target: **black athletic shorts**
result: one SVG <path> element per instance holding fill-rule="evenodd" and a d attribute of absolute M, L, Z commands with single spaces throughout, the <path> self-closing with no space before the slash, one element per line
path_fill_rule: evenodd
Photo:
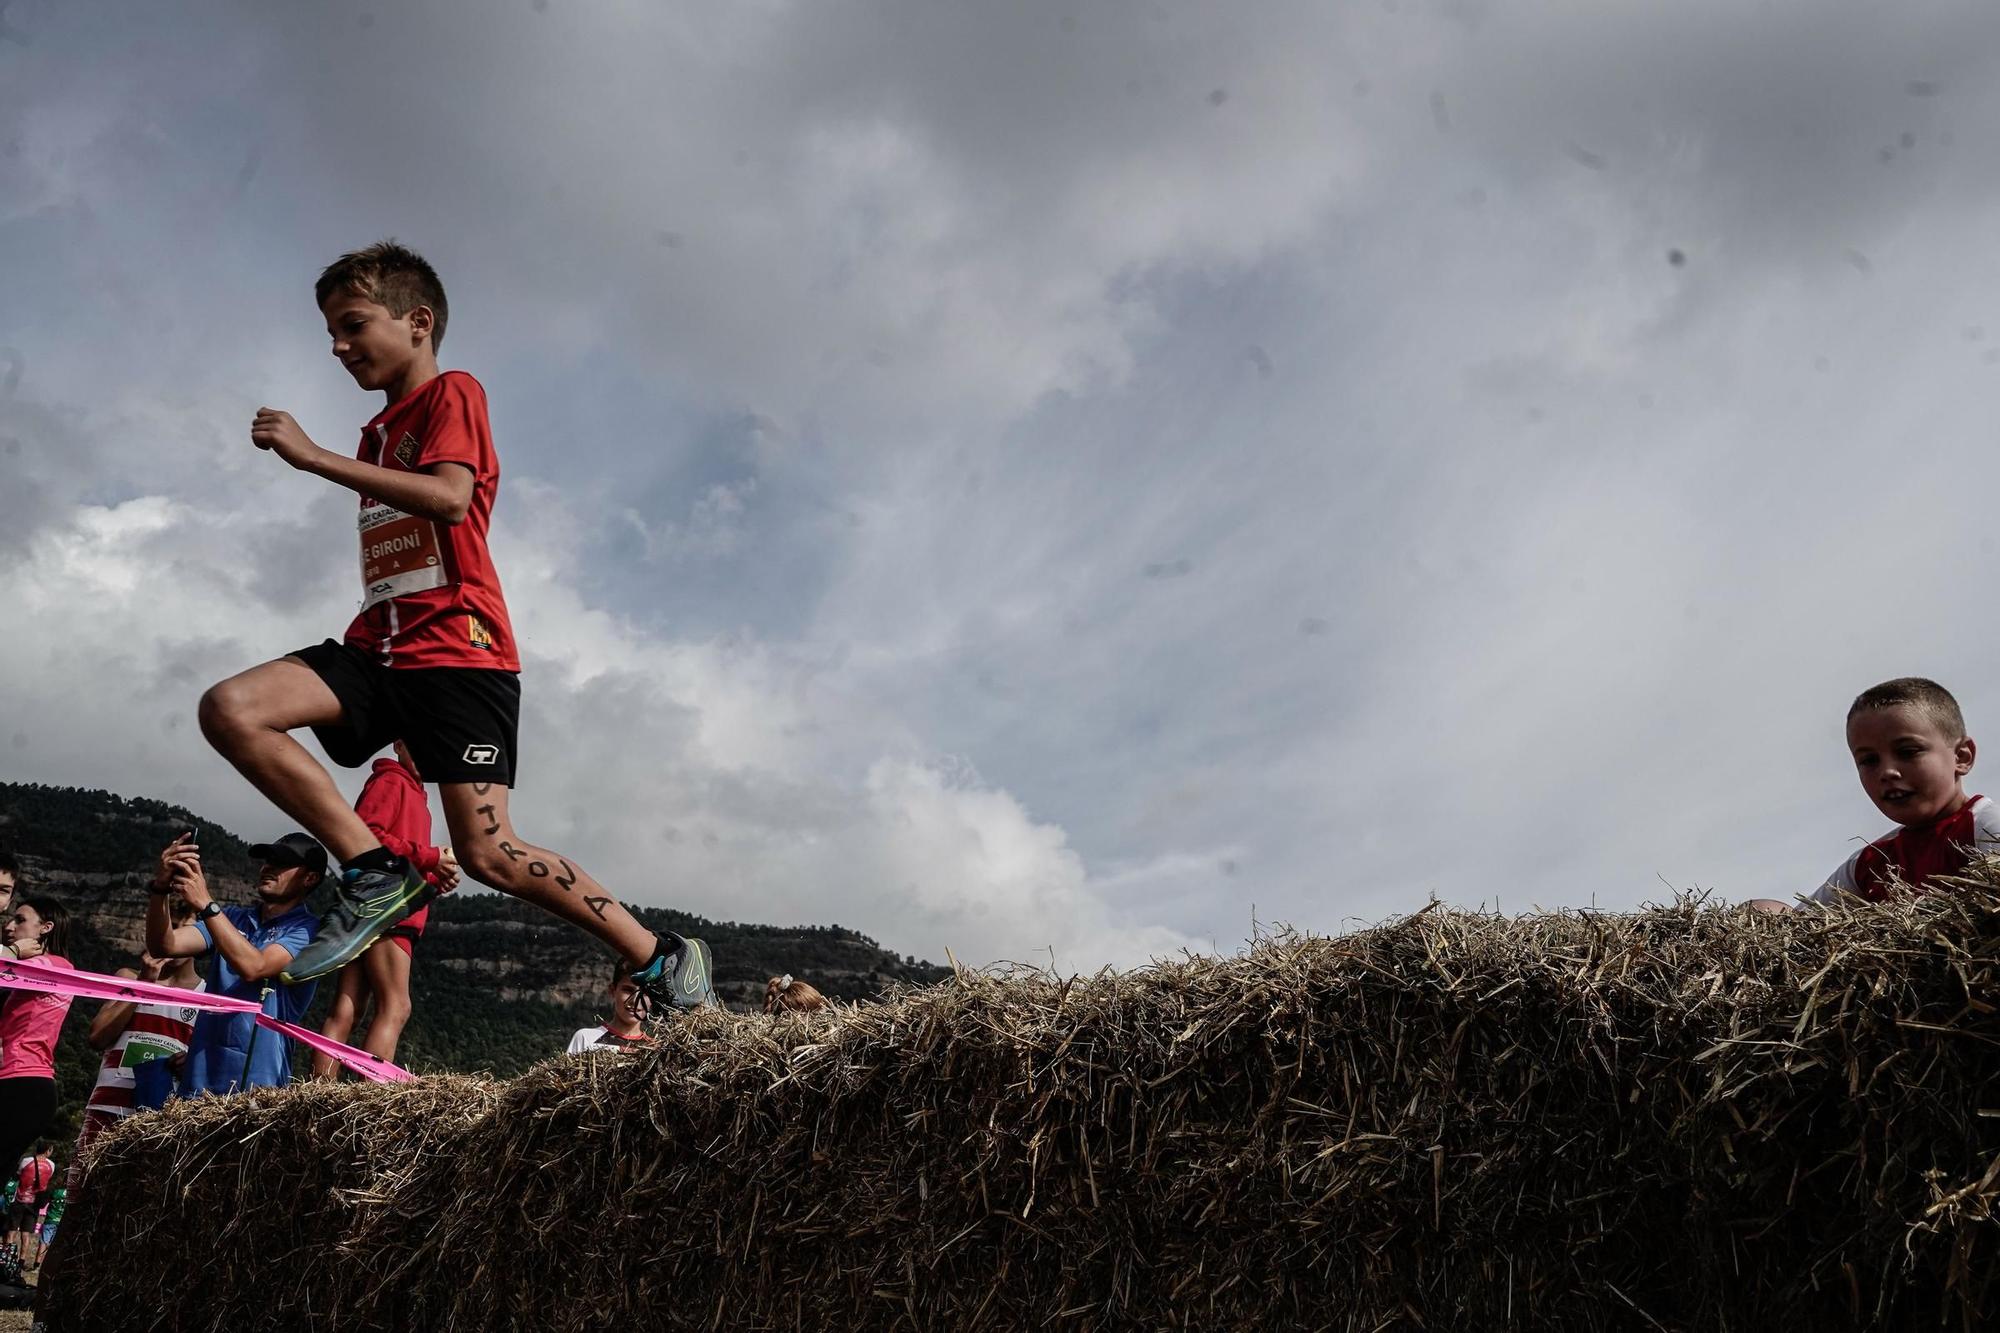
<path fill-rule="evenodd" d="M 516 673 L 488 668 L 390 668 L 365 651 L 331 639 L 289 654 L 309 666 L 331 690 L 343 708 L 342 724 L 311 728 L 330 758 L 343 767 L 359 767 L 398 738 L 408 746 L 421 777 L 429 783 L 495 783 L 512 788 L 515 775 L 520 688 Z"/>

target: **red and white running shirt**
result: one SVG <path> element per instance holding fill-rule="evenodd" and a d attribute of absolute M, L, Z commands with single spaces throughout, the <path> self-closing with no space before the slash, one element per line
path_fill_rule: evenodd
<path fill-rule="evenodd" d="M 385 410 L 364 426 L 357 459 L 395 471 L 427 471 L 441 463 L 461 464 L 474 474 L 473 496 L 464 521 L 455 526 L 409 515 L 365 495 L 360 498 L 359 529 L 363 607 L 346 632 L 345 640 L 396 668 L 465 667 L 520 671 L 519 658 L 497 572 L 488 553 L 487 535 L 500 477 L 483 389 L 470 374 L 448 370 Z"/>
<path fill-rule="evenodd" d="M 119 1118 L 129 1114 L 134 1110 L 135 1066 L 152 1059 L 165 1058 L 186 1052 L 198 1011 L 190 1007 L 148 1004 L 138 1006 L 129 1023 L 112 1047 L 105 1051 L 95 1085 L 86 1104 L 86 1111 Z M 198 992 L 206 989 L 203 981 L 189 989 Z"/>
<path fill-rule="evenodd" d="M 1871 901 L 1883 901 L 1902 885 L 1921 890 L 1932 877 L 1959 874 L 1973 859 L 2000 850 L 2000 808 L 1983 795 L 1977 795 L 1956 812 L 1928 824 L 1901 827 L 1863 847 L 1849 857 L 1811 897 L 1814 902 L 1830 903 L 1845 891 Z"/>

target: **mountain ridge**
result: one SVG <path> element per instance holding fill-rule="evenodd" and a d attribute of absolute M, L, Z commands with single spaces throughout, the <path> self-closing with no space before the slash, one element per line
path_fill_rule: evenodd
<path fill-rule="evenodd" d="M 497 893 L 468 887 L 436 900 L 411 973 L 413 1010 L 397 1059 L 415 1072 L 487 1072 L 506 1078 L 563 1049 L 573 1029 L 601 1022 L 612 957 L 595 938 L 537 908 Z M 142 942 L 147 889 L 157 851 L 180 832 L 195 829 L 211 885 L 221 902 L 250 902 L 255 868 L 244 839 L 176 804 L 95 789 L 0 782 L 0 843 L 17 852 L 28 892 L 46 891 L 62 899 L 72 914 L 71 962 L 103 972 L 135 964 Z M 701 936 L 713 949 L 717 994 L 731 1009 L 757 1008 L 768 977 L 791 972 L 838 1001 L 866 1000 L 898 986 L 927 984 L 950 974 L 950 969 L 888 951 L 863 933 L 837 925 L 778 926 L 710 920 L 673 909 L 628 905 L 648 928 Z M 66 1024 L 58 1054 L 58 1141 L 71 1134 L 96 1072 L 96 1058 L 83 1039 L 94 1006 L 79 1004 Z M 335 991 L 331 980 L 319 987 L 306 1023 L 316 1029 Z M 306 1060 L 295 1050 L 295 1068 L 303 1072 Z"/>

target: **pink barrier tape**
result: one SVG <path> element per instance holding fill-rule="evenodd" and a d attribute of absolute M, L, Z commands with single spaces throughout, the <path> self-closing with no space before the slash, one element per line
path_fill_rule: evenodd
<path fill-rule="evenodd" d="M 18 960 L 0 955 L 0 988 L 25 989 L 78 998 L 168 1005 L 213 1011 L 254 1013 L 259 1025 L 282 1033 L 332 1058 L 363 1077 L 378 1082 L 405 1082 L 415 1076 L 390 1061 L 263 1013 L 258 1003 L 249 999 L 195 991 L 77 969 L 55 967 L 29 960 Z"/>
<path fill-rule="evenodd" d="M 76 969 L 55 967 L 29 960 L 17 960 L 0 955 L 0 987 L 36 990 L 79 998 L 168 1005 L 218 1011 L 257 1012 L 260 1005 L 251 1000 L 201 992 Z"/>
<path fill-rule="evenodd" d="M 256 1021 L 265 1028 L 280 1032 L 332 1058 L 362 1077 L 376 1082 L 399 1082 L 412 1080 L 415 1076 L 393 1063 L 373 1054 L 333 1040 L 306 1029 L 260 1013 Z"/>

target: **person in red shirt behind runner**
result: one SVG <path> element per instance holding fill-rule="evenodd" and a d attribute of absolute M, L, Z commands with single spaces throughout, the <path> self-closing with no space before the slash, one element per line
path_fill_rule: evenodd
<path fill-rule="evenodd" d="M 393 1063 L 401 1033 L 411 1014 L 410 977 L 415 942 L 420 939 L 430 911 L 427 903 L 375 941 L 357 962 L 340 971 L 337 993 L 321 1029 L 321 1035 L 345 1044 L 359 1016 L 366 994 L 373 994 L 374 1012 L 363 1049 Z M 394 743 L 395 758 L 378 758 L 354 808 L 387 849 L 408 859 L 441 893 L 452 891 L 459 877 L 451 849 L 431 845 L 431 819 L 422 779 L 406 746 L 400 740 Z M 314 1053 L 313 1077 L 338 1079 L 340 1066 L 330 1055 Z"/>
<path fill-rule="evenodd" d="M 289 733 L 309 726 L 335 763 L 354 768 L 399 737 L 439 791 L 452 847 L 465 874 L 585 927 L 634 968 L 634 981 L 653 1002 L 685 1009 L 714 1004 L 707 946 L 694 938 L 654 935 L 565 855 L 526 842 L 510 822 L 520 695 L 518 649 L 486 540 L 500 475 L 481 385 L 464 371 L 440 372 L 435 354 L 448 322 L 446 297 L 432 266 L 410 250 L 388 241 L 342 256 L 321 273 L 314 290 L 336 357 L 361 388 L 383 393 L 386 406 L 363 428 L 356 458 L 321 448 L 287 412 L 261 408 L 251 423 L 251 441 L 292 466 L 358 493 L 363 606 L 341 641 L 327 640 L 224 680 L 203 694 L 198 715 L 205 737 L 260 791 L 312 833 L 344 866 L 318 934 L 290 963 L 285 980 L 300 982 L 341 968 L 436 893 L 416 866 L 389 848 L 346 803 L 328 773 Z"/>

